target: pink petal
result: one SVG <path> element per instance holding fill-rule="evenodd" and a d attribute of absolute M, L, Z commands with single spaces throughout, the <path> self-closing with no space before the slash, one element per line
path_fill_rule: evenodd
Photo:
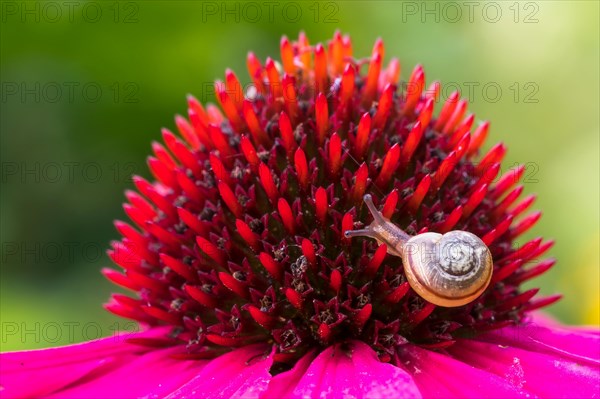
<path fill-rule="evenodd" d="M 275 376 L 269 385 L 269 389 L 260 397 L 267 398 L 410 398 L 417 398 L 421 396 L 411 377 L 403 370 L 390 364 L 380 362 L 375 353 L 369 346 L 361 342 L 355 341 L 350 343 L 334 345 L 324 350 L 315 357 L 312 353 L 304 356 L 293 369 Z"/>
<path fill-rule="evenodd" d="M 265 356 L 269 348 L 264 345 L 255 345 L 238 349 L 213 360 L 181 360 L 171 356 L 182 351 L 181 347 L 163 348 L 144 347 L 124 342 L 124 338 L 141 338 L 164 337 L 167 330 L 161 328 L 142 333 L 130 334 L 124 337 L 113 337 L 65 347 L 23 352 L 5 353 L 0 356 L 1 373 L 1 398 L 25 397 L 82 398 L 194 397 L 213 398 L 257 397 L 259 392 L 265 389 L 271 377 L 269 371 L 272 364 L 272 356 Z"/>
<path fill-rule="evenodd" d="M 300 358 L 291 370 L 274 376 L 268 386 L 268 390 L 260 397 L 267 398 L 293 398 L 291 391 L 297 386 L 312 362 L 316 356 L 316 349 Z"/>
<path fill-rule="evenodd" d="M 429 351 L 413 345 L 405 345 L 399 356 L 398 367 L 379 361 L 374 351 L 366 344 L 356 341 L 332 346 L 319 353 L 314 351 L 304 356 L 291 370 L 272 377 L 269 371 L 273 363 L 273 352 L 268 356 L 268 345 L 254 345 L 241 348 L 210 361 L 179 360 L 171 357 L 182 348 L 149 348 L 124 342 L 126 338 L 163 337 L 168 329 L 158 327 L 142 333 L 103 339 L 67 347 L 0 354 L 0 394 L 5 398 L 50 396 L 57 398 L 128 397 L 279 398 L 317 397 L 321 398 L 358 397 L 370 398 L 405 397 L 519 397 L 529 396 L 591 397 L 600 394 L 600 335 L 597 330 L 565 327 L 537 317 L 536 321 L 546 325 L 526 324 L 491 332 L 469 340 L 460 340 L 445 353 Z"/>
<path fill-rule="evenodd" d="M 272 377 L 269 372 L 273 361 L 273 353 L 269 354 L 269 346 L 259 344 L 241 348 L 216 358 L 205 365 L 200 373 L 183 386 L 169 395 L 168 399 L 181 398 L 257 398 L 260 392 L 265 390 Z"/>
<path fill-rule="evenodd" d="M 405 345 L 404 350 L 400 357 L 404 368 L 412 375 L 421 393 L 424 398 L 513 398 L 530 397 L 528 393 L 510 384 L 504 379 L 494 374 L 469 365 L 444 354 L 423 349 L 413 345 Z"/>
<path fill-rule="evenodd" d="M 535 395 L 543 397 L 571 397 L 575 398 L 592 397 L 600 393 L 600 366 L 596 363 L 579 360 L 575 361 L 566 357 L 547 354 L 501 345 L 471 340 L 461 340 L 450 348 L 450 352 L 454 357 L 483 370 L 493 373 L 505 379 L 507 383 L 518 389 L 522 389 Z"/>
<path fill-rule="evenodd" d="M 598 333 L 577 328 L 571 328 L 558 325 L 550 328 L 534 324 L 525 324 L 520 326 L 508 327 L 483 335 L 477 338 L 478 340 L 505 346 L 508 346 L 547 354 L 559 358 L 571 359 L 574 361 L 582 361 L 600 364 L 600 337 Z"/>
<path fill-rule="evenodd" d="M 407 346 L 401 357 L 404 367 L 410 372 L 414 373 L 414 378 L 425 397 L 512 397 L 531 396 L 554 397 L 600 397 L 600 338 L 597 333 L 583 330 L 567 328 L 551 322 L 554 327 L 550 328 L 532 324 L 510 327 L 488 333 L 471 340 L 460 340 L 453 346 L 448 349 L 447 355 L 429 351 L 412 346 Z"/>
<path fill-rule="evenodd" d="M 180 347 L 165 349 L 154 349 L 142 355 L 128 356 L 126 361 L 122 362 L 119 367 L 105 372 L 98 370 L 90 375 L 73 387 L 62 390 L 49 397 L 51 398 L 61 399 L 74 398 L 114 398 L 165 397 L 182 386 L 199 373 L 207 362 L 195 360 L 182 360 L 171 357 L 172 353 L 181 353 Z"/>
<path fill-rule="evenodd" d="M 544 316 L 535 315 L 533 320 L 541 325 L 530 323 L 494 331 L 478 337 L 474 340 L 462 340 L 449 350 L 452 355 L 468 363 L 506 378 L 510 383 L 520 386 L 534 394 L 542 396 L 581 397 L 600 396 L 600 335 L 597 328 L 566 327 Z"/>
<path fill-rule="evenodd" d="M 164 334 L 164 329 L 154 329 L 147 332 L 111 337 L 79 344 L 56 348 L 28 351 L 0 353 L 0 386 L 3 397 L 27 397 L 48 395 L 74 383 L 100 369 L 107 370 L 119 367 L 131 357 L 148 349 L 124 343 L 124 339 L 132 337 L 152 337 Z M 33 385 L 30 381 L 37 381 Z"/>

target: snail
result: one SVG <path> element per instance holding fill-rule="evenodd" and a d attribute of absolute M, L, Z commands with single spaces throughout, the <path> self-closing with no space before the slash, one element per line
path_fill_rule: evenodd
<path fill-rule="evenodd" d="M 436 305 L 446 307 L 456 307 L 470 303 L 482 294 L 491 281 L 493 269 L 493 260 L 488 248 L 480 238 L 469 232 L 457 230 L 443 234 L 428 232 L 411 236 L 383 216 L 376 208 L 370 194 L 365 194 L 363 199 L 374 219 L 370 225 L 361 230 L 348 230 L 344 232 L 345 238 L 363 236 L 376 239 L 380 244 L 385 243 L 389 254 L 401 257 L 408 282 L 415 292 L 424 299 Z"/>

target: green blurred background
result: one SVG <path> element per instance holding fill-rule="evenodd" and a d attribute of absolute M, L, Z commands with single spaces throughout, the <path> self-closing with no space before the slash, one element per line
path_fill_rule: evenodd
<path fill-rule="evenodd" d="M 121 206 L 132 172 L 149 177 L 145 164 L 151 141 L 160 139 L 160 127 L 173 127 L 173 115 L 186 112 L 186 94 L 192 93 L 204 101 L 212 100 L 211 82 L 231 66 L 246 83 L 245 54 L 252 49 L 263 59 L 270 54 L 278 58 L 280 34 L 296 37 L 300 30 L 306 31 L 312 43 L 329 39 L 337 28 L 352 35 L 355 55 L 369 56 L 374 40 L 381 35 L 386 45 L 386 60 L 397 55 L 402 63 L 402 80 L 406 80 L 415 63 L 423 63 L 428 81 L 436 79 L 461 90 L 479 119 L 490 119 L 492 128 L 486 149 L 501 139 L 509 148 L 505 165 L 527 164 L 526 192 L 540 195 L 535 205 L 545 215 L 529 237 L 540 235 L 558 241 L 550 254 L 559 259 L 556 268 L 534 282 L 546 294 L 561 292 L 566 297 L 547 311 L 567 323 L 599 324 L 599 3 L 595 1 L 559 1 L 470 3 L 366 1 L 324 2 L 276 2 L 78 1 L 20 2 L 3 1 L 1 33 L 1 132 L 2 142 L 1 239 L 1 350 L 54 346 L 112 334 L 115 329 L 126 330 L 132 326 L 100 308 L 113 289 L 98 271 L 111 263 L 103 252 L 117 235 L 111 221 L 125 217 Z"/>

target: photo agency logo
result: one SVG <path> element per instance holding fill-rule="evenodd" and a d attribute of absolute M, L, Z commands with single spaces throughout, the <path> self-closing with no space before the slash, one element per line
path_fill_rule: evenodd
<path fill-rule="evenodd" d="M 4 344 L 17 342 L 28 345 L 37 344 L 55 344 L 60 342 L 72 344 L 81 341 L 87 341 L 109 336 L 113 337 L 117 340 L 125 340 L 131 335 L 140 331 L 139 324 L 134 322 L 115 322 L 110 325 L 106 325 L 96 322 L 64 321 L 33 322 L 4 321 L 0 323 L 0 343 Z"/>
<path fill-rule="evenodd" d="M 1 1 L 1 22 L 6 23 L 14 22 L 25 23 L 59 23 L 63 22 L 74 23 L 98 23 L 102 21 L 117 23 L 130 24 L 139 22 L 139 3 L 130 1 Z"/>
<path fill-rule="evenodd" d="M 86 103 L 111 102 L 117 104 L 134 104 L 139 102 L 139 85 L 134 82 L 107 82 L 88 81 L 84 82 L 72 81 L 2 81 L 1 86 L 1 103 L 18 102 L 25 104 L 44 104 L 66 103 L 71 104 L 81 102 Z"/>
<path fill-rule="evenodd" d="M 496 24 L 505 21 L 516 23 L 530 24 L 539 23 L 540 3 L 528 1 L 524 2 L 520 1 L 484 1 L 465 1 L 461 2 L 447 1 L 403 1 L 401 7 L 401 13 L 400 22 L 405 23 L 409 22 L 432 23 L 453 23 L 466 22 L 470 23 L 481 22 Z"/>
<path fill-rule="evenodd" d="M 297 23 L 304 19 L 316 23 L 334 24 L 339 23 L 339 15 L 340 7 L 337 2 L 329 1 L 264 1 L 260 2 L 252 1 L 202 1 L 201 12 L 201 22 L 206 23 L 210 22 L 233 23 L 256 23 L 263 22 L 274 23 Z"/>
<path fill-rule="evenodd" d="M 99 243 L 90 241 L 86 242 L 78 242 L 74 241 L 66 242 L 50 241 L 52 242 L 30 241 L 10 241 L 8 242 L 2 242 L 2 263 L 21 264 L 71 264 L 82 263 L 89 264 L 101 261 L 106 261 L 105 253 L 106 247 L 105 243 Z M 123 255 L 128 255 L 128 252 Z"/>
<path fill-rule="evenodd" d="M 133 176 L 141 173 L 146 170 L 145 164 L 130 161 L 124 162 L 115 162 L 104 164 L 98 162 L 66 161 L 50 161 L 46 162 L 36 161 L 27 162 L 5 161 L 0 164 L 0 181 L 4 184 L 93 184 L 106 182 L 115 183 L 133 183 Z"/>

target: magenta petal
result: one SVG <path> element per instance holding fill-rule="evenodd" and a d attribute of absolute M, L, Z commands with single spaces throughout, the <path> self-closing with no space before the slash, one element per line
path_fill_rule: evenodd
<path fill-rule="evenodd" d="M 370 347 L 361 342 L 356 342 L 352 358 L 355 368 L 355 379 L 364 390 L 362 397 L 369 398 L 421 398 L 422 396 L 412 376 L 407 373 L 402 369 L 387 363 L 380 362 L 375 353 Z"/>
<path fill-rule="evenodd" d="M 600 366 L 594 362 L 574 361 L 566 357 L 562 357 L 530 351 L 513 347 L 470 340 L 461 340 L 451 348 L 450 352 L 455 357 L 471 365 L 498 375 L 516 388 L 523 389 L 535 395 L 542 397 L 580 398 L 585 397 L 592 397 L 600 393 Z"/>
<path fill-rule="evenodd" d="M 273 353 L 269 354 L 269 346 L 259 344 L 241 348 L 220 356 L 207 363 L 200 373 L 179 389 L 170 394 L 167 398 L 202 398 L 206 399 L 227 398 L 257 398 L 260 392 L 265 390 L 272 377 L 269 372 L 273 362 Z"/>
<path fill-rule="evenodd" d="M 600 337 L 596 331 L 565 327 L 539 317 L 535 321 L 542 322 L 547 326 L 532 324 L 509 327 L 480 336 L 473 340 L 461 340 L 448 351 L 455 357 L 474 366 L 493 373 L 504 378 L 511 384 L 522 387 L 531 393 L 542 396 L 575 397 L 600 396 Z"/>
<path fill-rule="evenodd" d="M 509 383 L 503 378 L 455 359 L 448 355 L 427 350 L 411 345 L 406 345 L 400 358 L 403 366 L 413 377 L 423 397 L 428 398 L 511 398 L 532 397 L 529 393 Z"/>
<path fill-rule="evenodd" d="M 380 362 L 375 353 L 369 346 L 361 342 L 355 341 L 350 343 L 334 345 L 324 350 L 315 359 L 313 354 L 305 355 L 292 370 L 275 376 L 269 385 L 269 389 L 260 397 L 267 398 L 363 398 L 420 398 L 421 396 L 411 376 L 401 369 L 390 364 Z"/>
<path fill-rule="evenodd" d="M 272 364 L 272 356 L 265 357 L 268 347 L 261 344 L 242 348 L 212 360 L 183 360 L 172 357 L 172 354 L 181 352 L 181 347 L 166 348 L 150 348 L 124 342 L 124 338 L 164 337 L 166 330 L 161 328 L 138 334 L 130 334 L 125 337 L 113 337 L 60 348 L 2 354 L 0 359 L 1 373 L 1 398 L 25 397 L 78 398 L 199 397 L 205 398 L 256 397 L 260 391 L 265 389 L 271 377 L 269 371 Z"/>
<path fill-rule="evenodd" d="M 293 391 L 300 381 L 316 356 L 315 351 L 311 351 L 298 360 L 292 369 L 286 372 L 274 376 L 269 384 L 268 389 L 265 393 L 260 396 L 263 398 L 293 398 Z"/>
<path fill-rule="evenodd" d="M 552 325 L 552 327 L 547 327 L 534 324 L 525 324 L 520 326 L 508 327 L 483 335 L 478 340 L 501 345 L 525 349 L 526 350 L 549 354 L 554 356 L 570 358 L 576 361 L 589 361 L 600 365 L 600 336 L 597 332 L 584 330 L 579 328 L 570 328 L 558 325 Z"/>
<path fill-rule="evenodd" d="M 180 347 L 165 349 L 154 349 L 142 355 L 130 356 L 119 367 L 104 373 L 95 373 L 76 385 L 56 393 L 49 397 L 59 399 L 76 398 L 118 398 L 163 397 L 178 389 L 199 373 L 207 362 L 195 360 L 182 360 L 171 357 L 172 353 L 181 353 Z"/>
<path fill-rule="evenodd" d="M 480 336 L 473 340 L 460 340 L 448 350 L 447 356 L 408 345 L 401 357 L 402 365 L 409 371 L 413 372 L 420 389 L 426 397 L 509 397 L 532 396 L 553 397 L 597 397 L 600 393 L 600 338 L 597 334 L 580 330 L 574 330 L 556 325 L 552 329 L 536 325 L 528 324 L 515 327 L 509 327 Z"/>
<path fill-rule="evenodd" d="M 123 364 L 136 354 L 144 352 L 148 349 L 128 344 L 123 341 L 127 338 L 136 337 L 151 337 L 163 335 L 165 330 L 161 328 L 140 333 L 123 335 L 96 340 L 79 344 L 62 347 L 28 351 L 0 353 L 0 384 L 2 388 L 2 397 L 28 397 L 49 395 L 69 385 L 75 384 L 81 379 L 99 370 L 111 370 Z M 33 385 L 30 381 L 37 381 Z"/>

